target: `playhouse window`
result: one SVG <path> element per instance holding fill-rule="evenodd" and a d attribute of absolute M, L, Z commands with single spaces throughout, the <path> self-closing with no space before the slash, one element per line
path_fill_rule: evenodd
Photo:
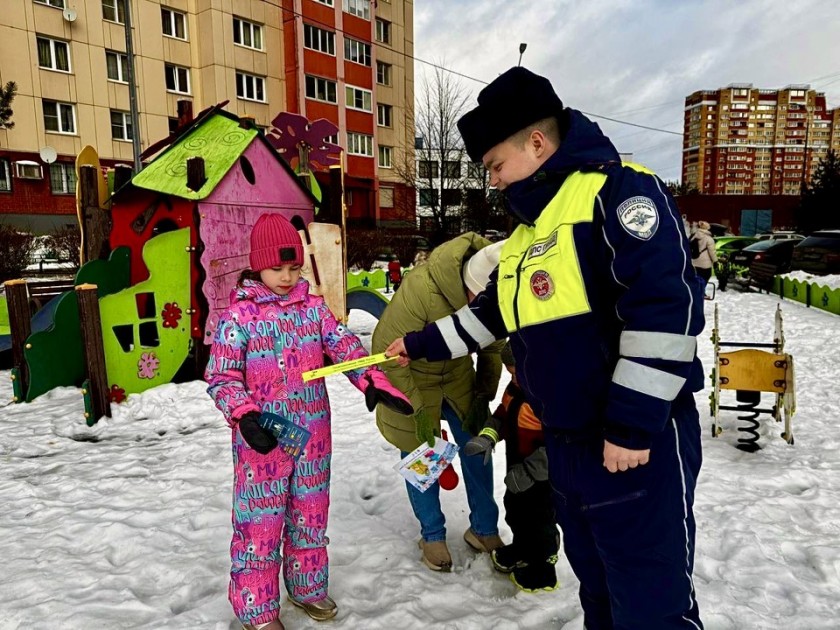
<path fill-rule="evenodd" d="M 57 162 L 50 165 L 50 178 L 51 190 L 53 194 L 75 194 L 76 180 L 75 168 L 73 164 Z"/>
<path fill-rule="evenodd" d="M 265 89 L 265 78 L 240 72 L 236 72 L 236 91 L 237 97 L 241 99 L 262 102 L 266 102 Z"/>
<path fill-rule="evenodd" d="M 257 50 L 263 50 L 262 26 L 234 16 L 233 21 L 233 38 L 235 44 L 250 48 Z"/>

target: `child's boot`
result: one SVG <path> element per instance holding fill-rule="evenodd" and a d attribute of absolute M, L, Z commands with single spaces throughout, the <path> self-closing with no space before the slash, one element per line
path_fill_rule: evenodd
<path fill-rule="evenodd" d="M 451 556 L 445 541 L 425 541 L 421 539 L 418 544 L 422 551 L 422 562 L 430 569 L 434 571 L 450 572 L 452 567 L 452 561 Z"/>
<path fill-rule="evenodd" d="M 330 619 L 336 616 L 338 608 L 335 602 L 328 595 L 322 599 L 314 602 L 299 602 L 289 597 L 290 601 L 296 606 L 301 608 L 313 619 L 317 621 L 322 621 Z"/>
<path fill-rule="evenodd" d="M 470 527 L 464 534 L 464 539 L 471 548 L 478 552 L 485 553 L 490 553 L 494 550 L 504 546 L 504 543 L 498 535 L 482 536 L 477 535 Z"/>
<path fill-rule="evenodd" d="M 552 556 L 547 560 L 529 564 L 523 567 L 514 568 L 510 576 L 511 581 L 520 589 L 526 592 L 533 593 L 544 591 L 552 591 L 558 588 L 555 565 L 557 559 L 556 556 Z"/>
<path fill-rule="evenodd" d="M 244 630 L 285 630 L 285 626 L 277 619 L 273 620 L 273 621 L 266 623 L 254 625 L 248 624 L 244 624 Z"/>
<path fill-rule="evenodd" d="M 491 558 L 495 569 L 502 573 L 511 573 L 514 569 L 526 566 L 527 564 L 522 558 L 520 552 L 515 548 L 513 544 L 508 544 L 491 551 Z"/>

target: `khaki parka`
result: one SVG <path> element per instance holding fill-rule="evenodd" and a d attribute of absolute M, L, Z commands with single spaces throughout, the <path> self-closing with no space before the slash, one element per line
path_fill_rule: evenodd
<path fill-rule="evenodd" d="M 372 353 L 382 353 L 392 341 L 451 314 L 467 304 L 466 290 L 461 277 L 463 262 L 491 242 L 470 231 L 441 245 L 430 254 L 427 263 L 416 267 L 406 274 L 401 285 L 382 315 L 372 337 Z M 501 340 L 478 352 L 476 370 L 472 356 L 437 362 L 414 360 L 404 369 L 391 362 L 382 366 L 391 382 L 410 399 L 415 411 L 424 410 L 431 420 L 439 422 L 442 416 L 442 403 L 444 398 L 460 418 L 464 419 L 476 395 L 483 394 L 491 400 L 495 397 L 502 367 L 499 353 L 503 345 Z M 411 451 L 419 445 L 412 416 L 404 416 L 379 404 L 376 410 L 377 426 L 385 439 L 403 451 Z"/>

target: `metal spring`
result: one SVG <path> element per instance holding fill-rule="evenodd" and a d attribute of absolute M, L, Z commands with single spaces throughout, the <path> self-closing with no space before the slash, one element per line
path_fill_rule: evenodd
<path fill-rule="evenodd" d="M 748 425 L 737 427 L 737 431 L 748 435 L 739 438 L 736 447 L 743 451 L 752 453 L 762 449 L 758 443 L 759 437 L 758 429 L 760 425 L 758 418 L 761 413 L 752 411 L 761 401 L 740 403 L 737 409 L 747 412 L 745 415 L 740 415 L 736 418 L 749 424 Z"/>

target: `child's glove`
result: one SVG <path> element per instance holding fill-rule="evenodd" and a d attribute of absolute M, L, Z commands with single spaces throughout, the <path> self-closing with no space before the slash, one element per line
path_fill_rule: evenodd
<path fill-rule="evenodd" d="M 491 461 L 493 450 L 499 439 L 498 433 L 493 429 L 489 427 L 485 427 L 477 436 L 470 439 L 464 447 L 464 453 L 469 456 L 483 454 L 483 464 L 486 465 Z"/>
<path fill-rule="evenodd" d="M 464 429 L 472 435 L 478 435 L 480 430 L 485 424 L 490 416 L 490 411 L 489 406 L 490 400 L 486 395 L 480 394 L 475 396 L 469 409 L 464 419 L 463 425 Z"/>
<path fill-rule="evenodd" d="M 378 369 L 369 369 L 362 377 L 360 384 L 365 395 L 366 405 L 369 411 L 373 411 L 377 404 L 381 403 L 390 409 L 404 415 L 410 415 L 414 413 L 414 409 L 406 396 L 391 384 L 384 372 Z"/>
<path fill-rule="evenodd" d="M 264 455 L 270 453 L 278 444 L 275 435 L 261 426 L 258 421 L 261 414 L 255 412 L 249 412 L 242 416 L 238 422 L 239 430 L 244 440 L 248 446 L 259 453 Z"/>
<path fill-rule="evenodd" d="M 505 484 L 508 490 L 514 493 L 524 492 L 533 486 L 536 481 L 546 481 L 548 478 L 548 463 L 545 448 L 541 447 L 525 459 L 522 463 L 512 466 L 505 477 Z"/>
<path fill-rule="evenodd" d="M 435 428 L 435 424 L 423 408 L 414 415 L 415 429 L 415 433 L 417 438 L 421 444 L 428 443 L 429 447 L 433 447 L 435 442 L 436 433 Z"/>

